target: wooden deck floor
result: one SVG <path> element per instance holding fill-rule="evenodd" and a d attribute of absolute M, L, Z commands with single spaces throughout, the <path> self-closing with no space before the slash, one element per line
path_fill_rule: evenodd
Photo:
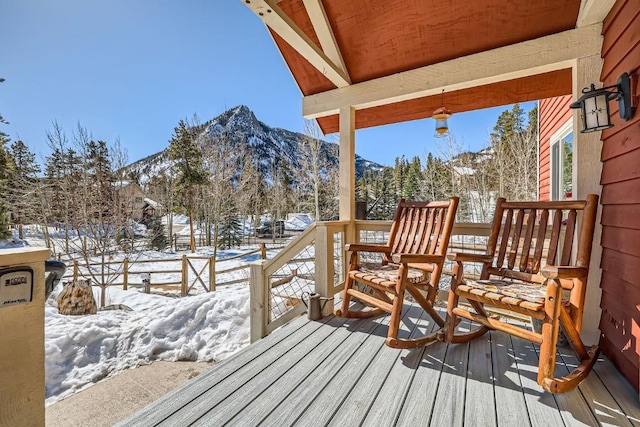
<path fill-rule="evenodd" d="M 640 406 L 637 393 L 605 357 L 601 357 L 590 376 L 574 391 L 559 396 L 542 392 L 536 382 L 537 351 L 535 347 L 526 342 L 498 332 L 492 332 L 469 344 L 448 345 L 441 343 L 413 351 L 392 349 L 384 345 L 388 317 L 361 320 L 330 317 L 318 322 L 308 320 L 303 316 L 202 374 L 183 387 L 169 394 L 120 424 L 124 426 L 224 426 L 280 426 L 414 426 L 519 426 L 608 425 L 623 426 L 640 425 Z M 420 334 L 434 327 L 430 318 L 421 318 L 417 307 L 407 307 L 403 324 L 403 334 Z M 575 360 L 568 351 L 560 351 L 558 370 L 575 367 Z"/>

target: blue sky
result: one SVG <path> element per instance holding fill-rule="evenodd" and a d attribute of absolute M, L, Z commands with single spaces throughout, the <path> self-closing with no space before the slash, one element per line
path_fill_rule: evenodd
<path fill-rule="evenodd" d="M 1 127 L 14 140 L 21 139 L 41 158 L 49 154 L 45 134 L 56 120 L 70 137 L 78 122 L 90 131 L 93 137 L 111 143 L 117 139 L 127 149 L 130 163 L 167 147 L 177 121 L 197 114 L 203 122 L 239 104 L 247 105 L 260 120 L 271 126 L 303 131 L 305 122 L 301 115 L 301 94 L 264 26 L 240 0 L 115 0 L 105 1 L 69 0 L 0 0 L 0 76 L 7 80 L 0 85 L 0 112 L 10 124 Z M 434 120 L 427 119 L 406 123 L 356 131 L 356 152 L 367 159 L 391 166 L 396 156 L 424 156 L 431 150 L 435 155 Z M 450 119 L 450 127 L 455 138 L 465 149 L 476 150 L 486 146 L 489 134 L 498 116 L 507 106 L 455 115 Z M 527 110 L 535 104 L 524 104 Z"/>

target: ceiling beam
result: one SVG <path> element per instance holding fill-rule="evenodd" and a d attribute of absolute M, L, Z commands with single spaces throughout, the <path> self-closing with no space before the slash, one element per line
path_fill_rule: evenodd
<path fill-rule="evenodd" d="M 339 88 L 350 85 L 350 80 L 346 73 L 333 63 L 329 58 L 276 4 L 275 0 L 240 0 L 249 8 L 272 30 L 282 38 L 328 79 Z"/>
<path fill-rule="evenodd" d="M 341 107 L 352 106 L 357 109 L 364 109 L 441 93 L 443 89 L 447 92 L 489 84 L 572 67 L 575 59 L 600 53 L 602 43 L 601 24 L 596 24 L 470 55 L 399 73 L 304 97 L 303 102 L 303 117 L 308 118 L 316 118 L 336 114 Z"/>
<path fill-rule="evenodd" d="M 348 72 L 336 40 L 330 23 L 321 0 L 303 0 L 304 5 L 321 45 L 322 49 L 334 65 L 335 63 L 348 77 Z"/>
<path fill-rule="evenodd" d="M 603 21 L 615 3 L 615 0 L 582 0 L 578 17 L 576 24 L 577 28 L 599 23 Z"/>

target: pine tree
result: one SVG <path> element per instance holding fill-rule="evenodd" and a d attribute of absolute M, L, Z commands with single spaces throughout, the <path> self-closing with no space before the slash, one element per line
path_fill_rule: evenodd
<path fill-rule="evenodd" d="M 18 140 L 12 144 L 8 153 L 12 160 L 14 167 L 9 175 L 8 196 L 11 207 L 14 222 L 18 227 L 18 238 L 24 239 L 23 225 L 26 224 L 37 222 L 39 216 L 34 210 L 37 194 L 36 190 L 37 182 L 37 175 L 41 170 L 35 159 L 35 154 L 31 153 L 23 141 Z"/>
<path fill-rule="evenodd" d="M 167 245 L 167 238 L 165 232 L 164 226 L 162 223 L 160 218 L 155 217 L 151 219 L 149 230 L 148 230 L 151 235 L 150 246 L 153 249 L 160 251 L 166 249 Z"/>
<path fill-rule="evenodd" d="M 194 209 L 196 202 L 195 197 L 198 192 L 197 189 L 208 182 L 208 178 L 203 166 L 202 152 L 196 143 L 193 129 L 189 128 L 185 121 L 181 120 L 174 131 L 174 135 L 170 141 L 169 152 L 169 156 L 171 160 L 175 161 L 175 166 L 178 172 L 178 177 L 175 186 L 176 197 L 180 204 L 188 212 L 190 223 L 191 251 L 195 253 L 195 242 L 193 229 L 194 225 Z"/>
<path fill-rule="evenodd" d="M 406 178 L 403 195 L 402 196 L 407 200 L 420 200 L 420 189 L 422 182 L 422 176 L 421 163 L 419 157 L 415 156 L 409 164 L 407 170 Z"/>
<path fill-rule="evenodd" d="M 10 220 L 9 215 L 9 208 L 6 203 L 8 194 L 7 191 L 7 183 L 10 174 L 13 169 L 13 162 L 6 150 L 6 145 L 10 142 L 10 138 L 4 132 L 0 131 L 0 239 L 5 239 L 11 237 L 11 232 L 9 229 Z M 1 115 L 0 116 L 0 124 L 8 124 Z M 0 78 L 0 83 L 4 82 L 4 78 Z"/>
<path fill-rule="evenodd" d="M 493 159 L 489 169 L 493 184 L 497 189 L 498 195 L 511 200 L 527 200 L 535 198 L 537 185 L 537 106 L 527 115 L 517 103 L 511 110 L 504 111 L 499 117 L 491 135 L 491 146 L 493 150 Z"/>
<path fill-rule="evenodd" d="M 218 247 L 222 249 L 228 249 L 240 245 L 241 241 L 241 237 L 242 225 L 240 221 L 239 212 L 233 198 L 228 198 L 225 203 L 223 215 L 220 222 L 218 243 Z"/>

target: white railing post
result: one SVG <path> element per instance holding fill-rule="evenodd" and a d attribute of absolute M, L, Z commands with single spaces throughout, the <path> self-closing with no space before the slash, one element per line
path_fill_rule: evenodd
<path fill-rule="evenodd" d="M 315 292 L 324 297 L 330 298 L 334 296 L 334 272 L 333 235 L 326 224 L 318 223 L 316 227 L 315 246 Z M 334 307 L 333 300 L 331 300 L 326 303 L 322 313 L 323 316 L 330 315 L 333 311 Z"/>
<path fill-rule="evenodd" d="M 268 283 L 268 276 L 265 275 L 264 269 L 264 265 L 268 261 L 264 260 L 258 260 L 250 264 L 250 305 L 251 309 L 250 316 L 250 337 L 251 343 L 256 342 L 267 335 L 267 326 L 269 318 L 269 302 L 267 298 L 269 294 Z"/>

